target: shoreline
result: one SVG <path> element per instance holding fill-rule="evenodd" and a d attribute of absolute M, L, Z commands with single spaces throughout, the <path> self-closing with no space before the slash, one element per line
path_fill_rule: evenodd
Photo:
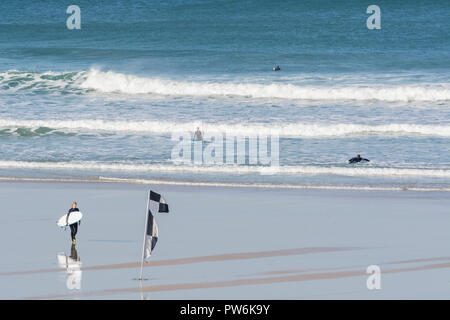
<path fill-rule="evenodd" d="M 144 184 L 178 186 L 189 186 L 227 188 L 245 188 L 268 189 L 292 189 L 315 190 L 331 190 L 376 191 L 401 191 L 424 192 L 450 192 L 450 188 L 437 188 L 415 187 L 393 187 L 359 186 L 342 186 L 320 185 L 301 185 L 287 184 L 239 183 L 194 181 L 145 179 L 121 178 L 111 178 L 99 176 L 97 179 L 51 178 L 16 177 L 8 177 L 0 176 L 0 182 L 33 182 L 56 183 L 100 183 L 123 184 L 131 184 L 140 185 Z"/>

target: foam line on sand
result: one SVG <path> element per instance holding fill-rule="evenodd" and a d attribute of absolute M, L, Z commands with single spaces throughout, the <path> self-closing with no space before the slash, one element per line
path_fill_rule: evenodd
<path fill-rule="evenodd" d="M 388 187 L 366 186 L 339 186 L 317 185 L 304 185 L 282 184 L 252 184 L 238 183 L 216 182 L 177 181 L 164 180 L 146 179 L 111 178 L 107 177 L 99 177 L 96 179 L 89 179 L 49 178 L 17 177 L 0 177 L 0 182 L 38 182 L 71 183 L 112 183 L 162 185 L 185 186 L 212 187 L 252 188 L 281 189 L 289 189 L 334 190 L 376 191 L 393 191 L 438 192 L 450 192 L 450 188 L 414 187 Z"/>

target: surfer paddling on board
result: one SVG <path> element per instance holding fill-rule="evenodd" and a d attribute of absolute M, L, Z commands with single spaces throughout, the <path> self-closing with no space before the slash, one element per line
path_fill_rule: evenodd
<path fill-rule="evenodd" d="M 368 159 L 362 158 L 359 153 L 356 157 L 352 158 L 349 160 L 349 164 L 361 162 L 362 161 L 367 162 L 371 161 Z"/>
<path fill-rule="evenodd" d="M 197 129 L 195 133 L 194 134 L 193 141 L 201 141 L 203 140 L 202 133 L 199 128 L 198 126 Z"/>
<path fill-rule="evenodd" d="M 281 70 L 278 64 L 277 66 L 273 68 L 273 71 L 280 71 Z"/>
<path fill-rule="evenodd" d="M 72 244 L 75 244 L 76 242 L 76 237 L 75 239 L 78 229 L 78 225 L 82 224 L 81 223 L 81 220 L 77 222 L 70 225 L 71 232 Z M 75 212 L 79 212 L 79 210 L 77 207 L 77 202 L 73 201 L 75 202 L 72 202 L 72 206 L 69 210 L 66 216 L 66 224 L 68 224 L 69 218 L 70 213 Z"/>

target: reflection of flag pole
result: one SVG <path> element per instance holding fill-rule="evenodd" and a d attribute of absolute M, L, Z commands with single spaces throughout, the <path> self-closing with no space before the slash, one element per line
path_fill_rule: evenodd
<path fill-rule="evenodd" d="M 146 237 L 147 231 L 148 219 L 149 213 L 148 215 L 149 209 L 150 191 L 149 189 L 148 194 L 147 200 L 146 217 L 144 231 L 143 241 L 142 256 L 141 265 L 140 276 L 139 280 L 143 280 L 143 271 L 144 257 L 145 251 Z"/>

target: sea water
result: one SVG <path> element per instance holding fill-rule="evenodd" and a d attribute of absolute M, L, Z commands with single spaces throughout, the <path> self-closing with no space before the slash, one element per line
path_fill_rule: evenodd
<path fill-rule="evenodd" d="M 67 4 L 57 1 L 19 1 L 0 2 L 0 177 L 13 177 L 89 179 L 107 178 L 219 183 L 346 187 L 450 188 L 450 25 L 448 1 L 311 1 L 186 1 L 73 1 L 80 9 L 79 29 L 67 28 Z M 218 138 L 223 137 L 223 160 L 220 156 L 213 162 L 180 161 L 174 151 L 183 135 L 192 136 L 198 126 L 205 136 L 199 150 L 206 150 Z M 268 139 L 272 161 L 264 163 L 250 160 L 250 139 Z M 368 29 L 366 8 L 374 3 L 380 8 L 380 29 Z M 225 159 L 227 141 L 236 139 L 235 156 Z M 368 158 L 371 162 L 348 165 L 348 159 L 357 155 Z M 245 144 L 241 149 L 236 146 L 239 139 Z M 269 174 L 263 172 L 265 167 L 271 167 Z M 278 64 L 281 71 L 271 71 Z"/>

